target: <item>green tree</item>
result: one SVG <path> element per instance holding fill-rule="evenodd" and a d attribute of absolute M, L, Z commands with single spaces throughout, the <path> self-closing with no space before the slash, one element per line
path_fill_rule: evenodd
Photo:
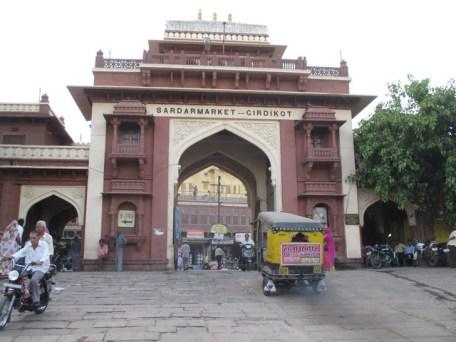
<path fill-rule="evenodd" d="M 389 85 L 388 101 L 378 106 L 375 112 L 370 119 L 362 121 L 359 128 L 355 130 L 355 152 L 357 164 L 355 179 L 360 187 L 370 188 L 377 192 L 383 201 L 392 200 L 402 208 L 409 205 L 433 218 L 440 218 L 451 225 L 456 224 L 456 88 L 453 80 L 443 87 L 431 87 L 428 79 L 419 81 L 410 77 L 407 85 L 397 83 Z"/>

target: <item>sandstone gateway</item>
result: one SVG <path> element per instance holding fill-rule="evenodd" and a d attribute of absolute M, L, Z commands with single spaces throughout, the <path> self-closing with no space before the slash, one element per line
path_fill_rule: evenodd
<path fill-rule="evenodd" d="M 124 259 L 126 270 L 161 270 L 174 267 L 175 241 L 175 207 L 179 185 L 189 176 L 211 165 L 215 165 L 239 178 L 246 185 L 249 207 L 254 218 L 260 210 L 284 211 L 320 219 L 334 230 L 339 260 L 347 262 L 360 260 L 361 251 L 357 187 L 346 179 L 355 169 L 352 129 L 352 120 L 374 97 L 349 94 L 350 79 L 346 62 L 341 60 L 339 67 L 318 67 L 308 65 L 305 57 L 282 59 L 286 46 L 270 44 L 266 26 L 226 22 L 198 21 L 167 21 L 164 39 L 150 41 L 140 60 L 105 58 L 101 50 L 96 54 L 93 86 L 69 86 L 69 90 L 86 119 L 91 122 L 90 148 L 84 147 L 89 157 L 80 162 L 63 156 L 69 169 L 52 175 L 50 182 L 32 177 L 26 184 L 17 179 L 8 186 L 17 202 L 13 207 L 1 212 L 2 223 L 12 215 L 26 215 L 31 206 L 51 195 L 70 204 L 82 228 L 84 270 L 94 269 L 96 262 L 96 246 L 100 238 L 108 238 L 120 230 L 128 239 Z M 61 180 L 65 172 L 72 172 L 77 178 Z M 15 158 L 11 153 L 1 158 Z"/>

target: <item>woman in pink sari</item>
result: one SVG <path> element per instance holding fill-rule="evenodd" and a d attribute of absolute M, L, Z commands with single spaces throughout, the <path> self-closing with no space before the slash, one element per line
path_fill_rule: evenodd
<path fill-rule="evenodd" d="M 329 271 L 334 270 L 335 252 L 335 242 L 331 231 L 328 226 L 324 230 L 324 240 L 325 244 L 324 251 L 324 264 L 323 266 L 325 271 Z"/>
<path fill-rule="evenodd" d="M 17 227 L 18 221 L 14 220 L 4 229 L 0 242 L 0 260 L 4 257 L 9 257 L 13 255 L 17 250 L 19 246 L 18 243 L 18 239 L 19 233 Z M 7 275 L 11 268 L 11 264 L 10 260 L 5 260 L 0 263 L 0 275 Z"/>

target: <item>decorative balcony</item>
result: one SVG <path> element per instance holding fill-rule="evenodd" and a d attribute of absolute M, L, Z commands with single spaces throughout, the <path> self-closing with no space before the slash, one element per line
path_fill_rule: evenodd
<path fill-rule="evenodd" d="M 340 160 L 340 158 L 338 152 L 336 148 L 319 148 L 309 147 L 308 152 L 307 150 L 306 162 L 335 162 Z"/>
<path fill-rule="evenodd" d="M 310 194 L 335 194 L 339 192 L 339 183 L 335 182 L 331 182 L 327 181 L 329 182 L 306 182 L 302 183 L 302 191 L 301 191 L 303 195 Z"/>

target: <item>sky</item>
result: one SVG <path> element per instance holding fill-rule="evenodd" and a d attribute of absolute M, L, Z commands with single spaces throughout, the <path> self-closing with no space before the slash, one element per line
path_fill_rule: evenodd
<path fill-rule="evenodd" d="M 148 40 L 163 38 L 166 20 L 196 20 L 198 9 L 202 10 L 203 20 L 211 20 L 215 11 L 220 21 L 227 20 L 229 12 L 233 17 L 233 22 L 268 25 L 271 44 L 287 44 L 284 57 L 293 59 L 305 55 L 310 66 L 339 66 L 340 54 L 348 63 L 351 80 L 350 89 L 351 94 L 376 95 L 377 99 L 354 119 L 354 126 L 371 114 L 379 101 L 384 101 L 388 83 L 399 81 L 406 82 L 408 73 L 419 79 L 430 78 L 433 86 L 443 86 L 452 78 L 456 78 L 455 16 L 456 2 L 451 0 L 416 1 L 400 0 L 331 0 L 269 1 L 171 0 L 165 1 L 123 0 L 17 0 L 0 2 L 0 102 L 34 103 L 38 101 L 40 92 L 48 94 L 51 106 L 56 114 L 65 118 L 66 128 L 76 142 L 89 142 L 90 129 L 67 89 L 67 85 L 92 85 L 96 50 L 103 50 L 106 58 L 141 58 Z"/>

